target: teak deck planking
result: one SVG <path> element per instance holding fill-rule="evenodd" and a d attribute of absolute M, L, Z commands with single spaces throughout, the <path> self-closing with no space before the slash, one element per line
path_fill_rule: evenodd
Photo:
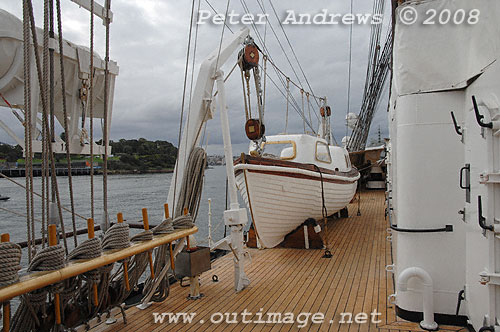
<path fill-rule="evenodd" d="M 387 241 L 387 222 L 384 217 L 384 191 L 369 191 L 361 193 L 361 216 L 357 216 L 357 202 L 349 206 L 349 217 L 330 221 L 328 227 L 328 238 L 333 258 L 322 258 L 324 250 L 289 249 L 281 248 L 260 250 L 250 249 L 252 261 L 245 269 L 251 281 L 250 287 L 236 294 L 233 288 L 233 256 L 229 254 L 215 261 L 211 270 L 201 276 L 201 292 L 205 295 L 202 299 L 194 301 L 186 299 L 189 289 L 183 288 L 177 283 L 171 287 L 170 296 L 162 303 L 155 303 L 145 311 L 133 307 L 127 310 L 127 325 L 120 319 L 113 326 L 102 325 L 93 330 L 107 332 L 146 331 L 162 332 L 167 331 L 252 331 L 310 331 L 367 332 L 371 331 L 386 332 L 407 332 L 424 331 L 416 324 L 396 318 L 394 306 L 388 303 L 388 296 L 394 293 L 393 275 L 385 270 L 386 265 L 392 264 L 391 242 Z M 212 324 L 209 319 L 213 313 L 241 313 L 245 309 L 255 315 L 262 308 L 264 314 L 293 312 L 295 317 L 301 312 L 322 313 L 326 316 L 322 325 L 309 323 L 300 329 L 297 324 L 243 324 L 239 315 L 237 324 Z M 154 324 L 153 313 L 197 313 L 192 323 Z M 353 317 L 359 313 L 367 313 L 369 321 L 374 310 L 382 314 L 377 317 L 382 323 L 340 324 L 341 313 L 352 313 Z M 468 332 L 465 328 L 446 326 L 440 326 L 441 331 Z M 219 283 L 211 280 L 215 273 L 219 278 Z M 257 319 L 254 315 L 248 319 Z"/>

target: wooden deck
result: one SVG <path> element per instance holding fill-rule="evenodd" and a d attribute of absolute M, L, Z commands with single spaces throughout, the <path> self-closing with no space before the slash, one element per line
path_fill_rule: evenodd
<path fill-rule="evenodd" d="M 193 301 L 186 299 L 190 288 L 181 288 L 178 283 L 172 286 L 169 298 L 163 303 L 157 303 L 142 311 L 134 307 L 127 310 L 128 325 L 121 321 L 109 326 L 102 326 L 98 331 L 238 331 L 378 331 L 385 332 L 408 331 L 421 331 L 417 324 L 404 321 L 396 318 L 393 306 L 387 303 L 388 296 L 394 293 L 393 276 L 385 271 L 385 266 L 392 263 L 391 243 L 386 240 L 387 223 L 384 219 L 384 193 L 380 191 L 370 191 L 361 194 L 361 216 L 356 216 L 357 204 L 349 206 L 350 218 L 331 221 L 328 227 L 328 237 L 333 255 L 330 259 L 322 258 L 323 250 L 281 249 L 251 250 L 252 262 L 246 270 L 252 284 L 237 295 L 233 289 L 233 255 L 227 255 L 214 263 L 211 270 L 201 276 L 201 289 L 205 296 L 200 300 Z M 258 320 L 256 314 L 261 310 L 263 320 L 267 320 L 267 313 L 294 313 L 295 323 L 242 323 L 242 316 L 238 315 L 236 324 L 221 323 L 213 324 L 210 317 L 217 321 L 221 317 L 214 313 L 242 313 L 245 309 L 252 314 L 247 320 Z M 163 323 L 155 323 L 153 313 L 196 313 L 192 323 L 168 323 L 168 316 Z M 296 316 L 301 313 L 323 313 L 325 317 L 324 324 L 314 324 L 309 320 L 306 326 L 300 328 Z M 340 323 L 342 313 L 352 313 L 353 318 L 360 313 L 367 313 L 368 323 Z M 440 326 L 441 330 L 460 331 L 459 327 Z M 380 323 L 370 323 L 374 311 L 381 314 L 375 317 Z M 211 280 L 215 273 L 219 278 L 219 283 Z"/>

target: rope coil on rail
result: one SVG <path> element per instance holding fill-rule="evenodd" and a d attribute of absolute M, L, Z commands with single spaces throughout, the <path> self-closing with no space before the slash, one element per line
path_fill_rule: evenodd
<path fill-rule="evenodd" d="M 9 242 L 0 243 L 0 266 L 2 267 L 0 270 L 0 287 L 6 286 L 16 282 L 19 280 L 18 272 L 21 268 L 20 264 L 21 258 L 21 247 L 15 243 Z"/>
<path fill-rule="evenodd" d="M 102 249 L 122 249 L 126 248 L 130 246 L 129 233 L 129 225 L 125 223 L 117 223 L 110 227 L 105 233 L 102 242 Z"/>
<path fill-rule="evenodd" d="M 46 310 L 47 296 L 49 292 L 59 292 L 64 290 L 64 283 L 61 282 L 21 296 L 21 302 L 13 318 L 10 331 L 14 332 L 31 331 L 40 326 L 39 313 L 42 312 L 42 318 L 47 317 Z M 65 251 L 62 244 L 43 248 L 34 256 L 28 268 L 27 272 L 46 271 L 51 271 L 60 269 L 65 266 Z"/>
<path fill-rule="evenodd" d="M 144 231 L 133 236 L 130 239 L 131 242 L 138 242 L 149 241 L 153 240 L 153 231 L 151 230 L 144 230 Z"/>
<path fill-rule="evenodd" d="M 184 215 L 176 217 L 173 221 L 173 225 L 174 229 L 189 229 L 195 226 L 192 216 L 189 214 L 185 215 Z"/>
<path fill-rule="evenodd" d="M 174 212 L 174 217 L 182 215 L 184 207 L 187 207 L 194 217 L 195 219 L 197 214 L 202 192 L 204 173 L 206 165 L 206 160 L 207 156 L 205 150 L 200 147 L 196 147 L 191 151 L 184 171 L 181 188 Z"/>
<path fill-rule="evenodd" d="M 59 244 L 54 246 L 41 249 L 34 257 L 28 268 L 27 272 L 42 271 L 49 271 L 61 269 L 65 266 L 65 251 L 62 245 Z"/>
<path fill-rule="evenodd" d="M 100 257 L 102 254 L 102 247 L 101 242 L 98 238 L 94 237 L 86 240 L 77 246 L 68 256 L 67 260 L 69 261 L 83 259 L 90 259 Z M 101 274 L 107 272 L 108 266 L 103 269 L 101 268 L 89 271 L 81 275 L 82 279 L 87 283 L 88 294 L 90 294 L 90 290 L 93 285 L 98 285 L 101 281 Z M 78 286 L 78 284 L 74 285 L 72 282 L 70 289 Z M 90 307 L 91 298 L 89 295 L 88 299 L 89 305 Z M 72 294 L 72 290 L 68 290 L 68 295 Z M 61 294 L 65 293 L 63 291 Z"/>
<path fill-rule="evenodd" d="M 124 283 L 125 273 L 123 265 L 117 270 L 111 278 L 115 289 L 117 290 L 117 296 L 115 300 L 116 303 L 122 303 L 131 294 L 132 290 L 136 288 L 141 276 L 148 266 L 148 252 L 144 252 L 126 259 L 128 263 L 128 282 L 131 287 L 127 290 Z M 153 230 L 145 230 L 129 238 L 131 242 L 136 242 L 151 241 L 153 238 Z M 127 228 L 127 242 L 128 240 L 128 225 L 123 223 L 118 223 L 111 228 L 117 225 L 122 225 L 122 231 Z M 121 245 L 125 245 L 124 241 Z"/>
<path fill-rule="evenodd" d="M 100 257 L 102 252 L 102 246 L 100 240 L 95 237 L 94 238 L 88 239 L 83 242 L 79 245 L 69 254 L 67 259 L 69 260 L 86 259 L 90 259 Z"/>
<path fill-rule="evenodd" d="M 158 225 L 153 228 L 152 231 L 154 235 L 169 234 L 174 232 L 175 230 L 173 224 L 173 219 L 169 217 L 170 218 L 165 219 Z"/>

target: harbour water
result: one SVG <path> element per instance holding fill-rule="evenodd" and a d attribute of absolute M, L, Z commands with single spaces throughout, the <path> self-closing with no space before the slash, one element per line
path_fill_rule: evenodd
<path fill-rule="evenodd" d="M 126 221 L 138 223 L 142 221 L 142 208 L 147 208 L 150 224 L 155 225 L 162 221 L 163 213 L 163 205 L 166 201 L 172 178 L 171 174 L 150 174 L 112 175 L 108 176 L 108 213 L 112 222 L 116 222 L 116 213 L 122 212 Z M 211 198 L 212 226 L 212 240 L 215 241 L 223 237 L 224 229 L 222 217 L 225 206 L 225 167 L 221 166 L 206 169 L 203 192 L 198 215 L 196 222 L 199 230 L 196 236 L 198 244 L 206 244 L 208 233 L 208 199 Z M 5 209 L 26 215 L 26 198 L 24 189 L 3 178 L 0 181 L 0 194 L 11 198 L 6 201 L 0 201 L 0 233 L 9 233 L 13 242 L 26 241 L 26 217 L 16 215 L 2 209 Z M 90 176 L 73 176 L 73 185 L 75 212 L 89 219 L 91 210 L 90 187 Z M 99 175 L 94 177 L 95 224 L 101 223 L 103 216 L 102 200 L 103 194 L 103 177 Z M 70 201 L 67 177 L 62 176 L 57 178 L 62 203 L 65 207 L 70 208 Z M 66 231 L 72 231 L 71 214 L 63 210 L 63 215 Z M 35 202 L 35 219 L 41 219 L 41 198 L 34 196 Z M 41 194 L 41 178 L 36 177 L 34 181 L 35 191 Z M 77 229 L 86 228 L 86 220 L 76 217 Z M 36 220 L 36 238 L 41 238 L 41 223 Z M 15 178 L 14 180 L 24 185 L 25 178 Z M 27 253 L 23 252 L 23 262 L 26 258 Z M 85 239 L 87 235 L 82 235 L 78 238 Z M 74 243 L 71 238 L 68 244 Z"/>

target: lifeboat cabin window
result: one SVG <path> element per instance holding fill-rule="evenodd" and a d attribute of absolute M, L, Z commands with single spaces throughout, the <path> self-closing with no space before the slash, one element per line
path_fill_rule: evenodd
<path fill-rule="evenodd" d="M 293 160 L 296 156 L 297 152 L 296 145 L 294 141 L 269 141 L 265 143 L 263 157 L 284 160 Z"/>
<path fill-rule="evenodd" d="M 317 140 L 316 145 L 315 157 L 317 161 L 330 164 L 332 160 L 330 154 L 330 150 L 327 144 L 319 141 L 318 142 Z"/>

